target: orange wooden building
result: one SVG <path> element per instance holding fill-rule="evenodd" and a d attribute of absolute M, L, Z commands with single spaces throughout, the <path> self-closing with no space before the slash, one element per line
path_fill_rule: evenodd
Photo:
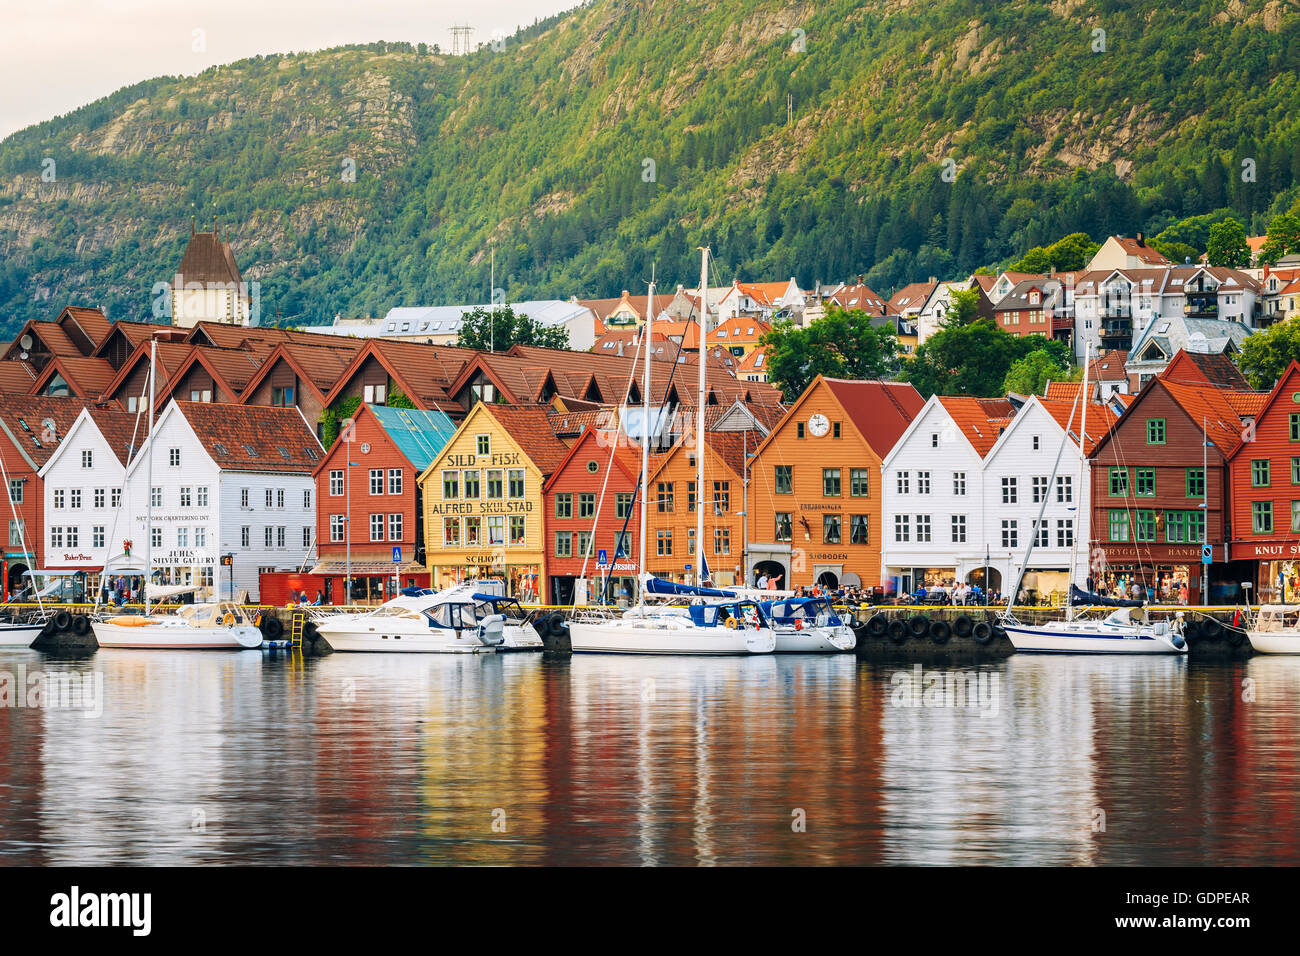
<path fill-rule="evenodd" d="M 818 375 L 760 446 L 750 464 L 748 578 L 752 584 L 758 574 L 781 575 L 780 586 L 874 586 L 881 581 L 881 462 L 925 403 L 912 384 L 831 379 Z"/>

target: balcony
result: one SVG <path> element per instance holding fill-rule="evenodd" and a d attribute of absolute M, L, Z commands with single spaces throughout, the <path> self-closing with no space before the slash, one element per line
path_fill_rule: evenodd
<path fill-rule="evenodd" d="M 1131 319 L 1110 319 L 1100 324 L 1099 331 L 1100 342 L 1103 349 L 1113 349 L 1128 350 L 1132 344 L 1133 329 Z"/>
<path fill-rule="evenodd" d="M 1185 317 L 1194 318 L 1218 318 L 1219 312 L 1217 296 L 1213 294 L 1205 295 L 1187 295 L 1185 299 L 1184 311 Z"/>

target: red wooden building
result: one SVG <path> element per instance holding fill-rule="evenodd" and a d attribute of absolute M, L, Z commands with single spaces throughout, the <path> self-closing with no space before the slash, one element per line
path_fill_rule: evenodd
<path fill-rule="evenodd" d="M 635 499 L 640 475 L 640 448 L 620 435 L 618 447 L 611 449 L 612 434 L 588 428 L 575 443 L 564 460 L 543 486 L 545 571 L 549 586 L 548 603 L 565 604 L 573 602 L 575 583 L 583 576 L 584 564 L 589 596 L 593 601 L 600 592 L 607 574 L 611 579 L 612 597 L 617 598 L 625 585 L 635 595 L 639 553 L 640 501 Z M 605 572 L 597 568 L 599 552 L 604 551 L 610 566 Z M 626 530 L 620 557 L 619 537 Z"/>
<path fill-rule="evenodd" d="M 326 603 L 378 603 L 393 597 L 396 577 L 402 586 L 427 587 L 431 583 L 424 556 L 423 510 L 417 478 L 440 453 L 456 428 L 443 412 L 361 405 L 356 413 L 350 440 L 342 433 L 314 471 L 317 487 L 317 563 L 311 572 L 323 578 Z M 349 537 L 352 593 L 345 597 L 345 582 L 349 566 Z M 395 547 L 400 549 L 400 561 L 393 561 Z"/>
<path fill-rule="evenodd" d="M 1097 445 L 1091 461 L 1092 507 L 1090 565 L 1094 587 L 1110 591 L 1121 584 L 1130 589 L 1135 582 L 1154 590 L 1158 601 L 1187 583 L 1190 604 L 1236 600 L 1240 570 L 1229 563 L 1225 545 L 1227 537 L 1227 459 L 1242 442 L 1243 421 L 1226 388 L 1172 381 L 1161 376 L 1151 381 L 1107 435 Z M 1207 567 L 1201 558 L 1204 544 L 1212 546 L 1212 561 Z"/>
<path fill-rule="evenodd" d="M 1300 364 L 1293 360 L 1265 400 L 1251 427 L 1245 428 L 1244 439 L 1229 457 L 1231 555 L 1249 573 L 1241 579 L 1253 583 L 1252 597 L 1261 602 L 1294 603 L 1300 599 Z"/>

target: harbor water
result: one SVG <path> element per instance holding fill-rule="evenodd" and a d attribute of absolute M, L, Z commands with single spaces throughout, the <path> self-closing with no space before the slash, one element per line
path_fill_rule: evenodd
<path fill-rule="evenodd" d="M 0 864 L 514 864 L 811 865 L 838 864 L 1285 864 L 1300 857 L 1300 657 L 1203 664 L 1176 657 L 1018 657 L 968 668 L 868 664 L 848 655 L 697 659 L 615 656 L 341 654 L 307 660 L 287 653 L 102 651 L 82 660 L 56 660 L 24 649 L 0 651 Z"/>

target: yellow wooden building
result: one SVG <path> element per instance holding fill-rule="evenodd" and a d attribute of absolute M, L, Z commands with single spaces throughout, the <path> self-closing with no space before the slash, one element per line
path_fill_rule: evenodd
<path fill-rule="evenodd" d="M 464 581 L 488 577 L 504 578 L 509 596 L 534 601 L 539 593 L 545 595 L 543 482 L 564 460 L 569 448 L 551 432 L 545 408 L 491 405 L 479 402 L 471 410 L 439 456 L 419 477 L 423 501 L 425 553 L 434 586 L 439 589 Z"/>

